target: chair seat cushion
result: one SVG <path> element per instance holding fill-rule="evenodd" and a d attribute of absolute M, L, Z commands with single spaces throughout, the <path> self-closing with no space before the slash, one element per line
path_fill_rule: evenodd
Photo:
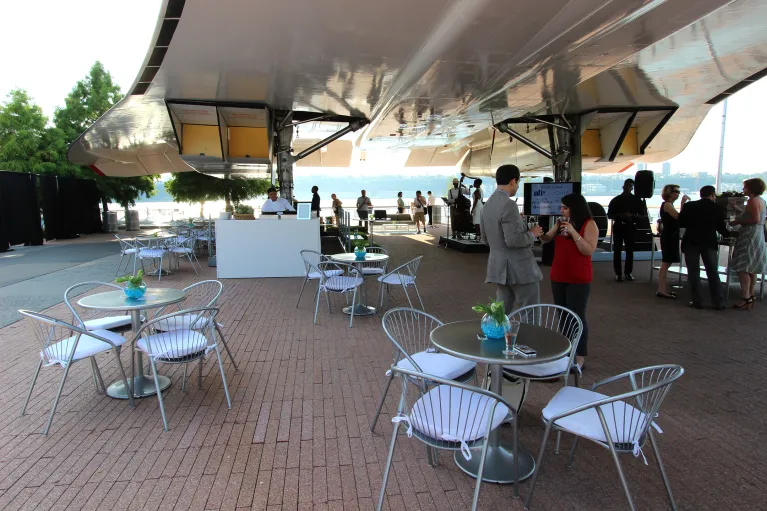
<path fill-rule="evenodd" d="M 136 248 L 127 248 L 129 249 L 121 250 L 121 253 L 125 255 L 134 254 L 138 252 L 139 250 Z"/>
<path fill-rule="evenodd" d="M 191 248 L 178 246 L 174 247 L 169 250 L 171 253 L 182 254 L 189 254 L 194 252 Z"/>
<path fill-rule="evenodd" d="M 384 273 L 384 269 L 380 267 L 363 267 L 362 270 L 362 274 L 367 276 L 376 275 L 380 275 Z"/>
<path fill-rule="evenodd" d="M 142 248 L 139 252 L 139 258 L 159 258 L 163 257 L 165 253 L 165 249 L 156 249 Z"/>
<path fill-rule="evenodd" d="M 135 343 L 138 349 L 149 354 L 157 360 L 176 362 L 198 358 L 206 349 L 208 345 L 207 338 L 200 332 L 193 330 L 176 330 L 169 332 L 163 332 L 141 338 Z"/>
<path fill-rule="evenodd" d="M 445 379 L 454 379 L 469 372 L 477 366 L 474 362 L 443 353 L 423 351 L 410 356 L 419 367 L 421 372 Z M 407 358 L 403 358 L 397 363 L 397 367 L 409 370 L 419 371 Z"/>
<path fill-rule="evenodd" d="M 413 285 L 415 280 L 412 276 L 405 274 L 397 273 L 379 277 L 377 281 L 392 285 L 402 285 L 409 286 Z"/>
<path fill-rule="evenodd" d="M 647 415 L 634 407 L 622 401 L 617 401 L 600 407 L 604 416 L 611 436 L 614 443 L 632 443 L 639 440 L 637 435 L 642 433 L 648 419 Z M 581 388 L 568 386 L 561 389 L 549 402 L 543 410 L 543 417 L 547 420 L 554 416 L 577 407 L 609 397 L 600 393 Z M 597 441 L 606 442 L 606 437 L 595 407 L 557 420 L 554 424 L 567 431 Z"/>
<path fill-rule="evenodd" d="M 556 376 L 564 373 L 568 370 L 569 356 L 566 356 L 553 361 L 538 364 L 526 365 L 503 366 L 505 370 L 509 370 L 514 373 L 538 377 Z"/>
<path fill-rule="evenodd" d="M 190 329 L 195 330 L 203 330 L 208 324 L 209 318 L 189 313 L 190 314 L 177 315 L 157 322 L 153 324 L 156 331 L 165 332 L 179 330 L 186 330 Z"/>
<path fill-rule="evenodd" d="M 325 270 L 326 278 L 342 275 L 344 270 Z M 308 280 L 316 280 L 320 279 L 321 275 L 319 272 L 308 272 Z"/>
<path fill-rule="evenodd" d="M 131 315 L 122 315 L 120 316 L 109 316 L 88 320 L 83 322 L 86 330 L 90 331 L 99 330 L 109 330 L 126 326 L 131 324 Z"/>
<path fill-rule="evenodd" d="M 40 353 L 41 357 L 50 364 L 60 364 L 62 367 L 66 366 L 69 354 L 78 335 L 74 335 L 52 344 L 42 352 Z M 85 335 L 81 335 L 74 354 L 72 361 L 83 359 L 105 351 L 112 350 L 112 346 L 96 338 Z M 126 342 L 126 338 L 114 332 L 107 330 L 96 330 L 91 332 L 110 341 L 116 346 L 121 346 Z"/>
<path fill-rule="evenodd" d="M 433 439 L 457 442 L 464 444 L 484 437 L 488 420 L 492 415 L 491 430 L 499 426 L 507 416 L 508 408 L 499 403 L 493 411 L 494 400 L 486 396 L 472 391 L 451 387 L 444 384 L 433 388 L 419 399 L 414 405 L 409 416 L 410 426 L 422 434 Z"/>
<path fill-rule="evenodd" d="M 341 292 L 354 289 L 356 287 L 362 285 L 363 281 L 362 277 L 342 276 L 334 276 L 327 279 L 324 286 L 330 291 Z"/>

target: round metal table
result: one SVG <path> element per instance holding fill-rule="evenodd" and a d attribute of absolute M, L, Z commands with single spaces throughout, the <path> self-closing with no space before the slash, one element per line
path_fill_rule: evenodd
<path fill-rule="evenodd" d="M 504 355 L 505 339 L 488 339 L 480 341 L 478 337 L 484 337 L 478 319 L 445 324 L 433 330 L 430 337 L 432 344 L 443 352 L 462 358 L 490 365 L 493 376 L 490 388 L 491 392 L 502 396 L 502 373 L 504 365 L 528 365 L 554 361 L 568 354 L 571 346 L 569 340 L 563 335 L 549 329 L 525 323 L 521 324 L 517 340 L 517 344 L 526 344 L 537 351 L 536 357 L 526 357 L 519 355 Z M 512 475 L 514 470 L 512 441 L 500 439 L 499 427 L 489 435 L 487 452 L 482 481 L 497 483 L 513 483 Z M 535 466 L 534 458 L 529 451 L 518 445 L 519 465 L 519 481 L 524 480 L 533 474 Z M 460 470 L 476 478 L 478 471 L 479 456 L 474 456 L 468 461 L 457 451 L 453 457 Z"/>
<path fill-rule="evenodd" d="M 168 288 L 148 288 L 142 299 L 133 299 L 127 298 L 123 291 L 113 291 L 86 296 L 77 301 L 82 308 L 109 311 L 130 311 L 132 328 L 134 335 L 141 327 L 141 311 L 150 309 L 162 307 L 180 302 L 185 298 L 185 292 L 181 290 Z M 137 374 L 133 379 L 134 399 L 154 395 L 156 391 L 153 378 L 144 374 L 142 351 L 136 350 L 136 360 Z M 107 389 L 107 394 L 111 397 L 119 399 L 128 399 L 128 390 L 121 379 L 111 384 Z M 170 379 L 158 374 L 158 381 L 161 391 L 169 387 L 171 383 Z"/>
<path fill-rule="evenodd" d="M 327 256 L 331 261 L 355 265 L 361 276 L 362 274 L 362 268 L 364 263 L 382 263 L 388 260 L 389 256 L 385 254 L 373 253 L 366 254 L 365 260 L 358 260 L 354 253 L 341 253 Z M 345 307 L 342 311 L 347 314 L 362 315 L 373 315 L 376 311 L 376 307 L 365 305 L 362 301 L 367 299 L 363 288 L 363 296 L 360 298 L 361 302 L 355 306 L 353 312 L 351 306 Z"/>

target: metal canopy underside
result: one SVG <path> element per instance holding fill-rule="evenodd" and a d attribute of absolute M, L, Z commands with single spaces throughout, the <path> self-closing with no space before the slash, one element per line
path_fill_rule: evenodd
<path fill-rule="evenodd" d="M 578 0 L 520 0 L 512 6 L 502 0 L 435 0 L 374 2 L 285 0 L 278 2 L 232 0 L 164 2 L 151 48 L 130 95 L 96 122 L 69 150 L 70 161 L 94 166 L 110 176 L 190 170 L 179 158 L 165 99 L 265 103 L 275 110 L 296 111 L 296 119 L 307 120 L 319 112 L 340 117 L 328 120 L 369 119 L 370 123 L 356 134 L 355 145 L 364 150 L 401 148 L 470 146 L 469 139 L 506 118 L 565 113 L 572 114 L 608 107 L 678 108 L 673 116 L 645 151 L 642 161 L 663 161 L 683 150 L 710 106 L 707 102 L 767 67 L 767 0 L 632 0 Z"/>

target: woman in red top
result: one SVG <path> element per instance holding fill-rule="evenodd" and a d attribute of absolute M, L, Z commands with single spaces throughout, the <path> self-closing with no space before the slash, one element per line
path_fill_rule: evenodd
<path fill-rule="evenodd" d="M 597 245 L 598 237 L 598 229 L 585 198 L 579 194 L 571 194 L 561 198 L 561 210 L 562 218 L 545 234 L 541 237 L 542 241 L 555 241 L 554 256 L 550 277 L 555 304 L 569 309 L 579 316 L 583 324 L 583 331 L 576 352 L 576 360 L 579 367 L 583 367 L 587 351 L 588 329 L 586 318 L 586 309 L 593 275 L 591 257 Z"/>

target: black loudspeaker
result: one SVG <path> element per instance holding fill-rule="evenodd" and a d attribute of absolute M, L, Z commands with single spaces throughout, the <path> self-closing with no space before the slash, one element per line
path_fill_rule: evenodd
<path fill-rule="evenodd" d="M 650 198 L 653 196 L 655 185 L 654 175 L 653 171 L 647 170 L 636 171 L 634 180 L 635 182 L 634 191 L 636 196 L 640 198 Z"/>

